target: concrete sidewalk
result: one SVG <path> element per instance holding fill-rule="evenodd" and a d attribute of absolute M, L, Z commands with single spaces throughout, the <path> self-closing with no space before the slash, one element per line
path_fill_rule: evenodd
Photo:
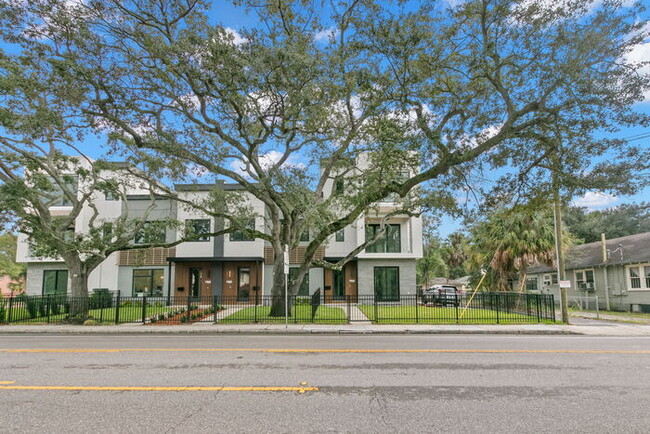
<path fill-rule="evenodd" d="M 290 324 L 286 329 L 284 324 L 244 324 L 232 325 L 205 323 L 165 326 L 132 324 L 92 326 L 54 325 L 0 325 L 0 334 L 111 334 L 198 334 L 207 335 L 230 334 L 492 334 L 563 335 L 616 336 L 650 336 L 650 325 L 615 323 L 584 320 L 575 325 L 549 325 L 545 324 L 521 325 L 383 325 L 361 324 L 329 325 L 306 324 L 308 325 Z"/>

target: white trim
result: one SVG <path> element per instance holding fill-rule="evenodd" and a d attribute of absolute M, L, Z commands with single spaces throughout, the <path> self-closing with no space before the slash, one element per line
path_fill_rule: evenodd
<path fill-rule="evenodd" d="M 645 292 L 650 291 L 650 286 L 647 285 L 647 280 L 645 272 L 645 267 L 650 267 L 650 263 L 638 263 L 634 264 L 630 264 L 626 265 L 625 270 L 625 278 L 627 290 L 631 292 Z M 632 288 L 632 278 L 630 274 L 630 268 L 638 268 L 639 272 L 640 288 Z"/>

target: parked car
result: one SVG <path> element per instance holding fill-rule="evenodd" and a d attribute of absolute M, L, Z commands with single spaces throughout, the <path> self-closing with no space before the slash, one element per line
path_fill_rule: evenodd
<path fill-rule="evenodd" d="M 422 295 L 422 302 L 425 304 L 430 304 L 447 306 L 448 305 L 458 306 L 463 292 L 452 286 L 442 285 L 434 285 L 434 286 L 424 291 Z"/>

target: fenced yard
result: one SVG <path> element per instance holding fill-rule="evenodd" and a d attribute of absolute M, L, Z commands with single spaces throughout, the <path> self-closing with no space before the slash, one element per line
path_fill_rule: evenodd
<path fill-rule="evenodd" d="M 556 322 L 553 295 L 486 292 L 481 292 L 472 297 L 468 294 L 432 303 L 424 303 L 420 295 L 403 295 L 395 300 L 384 300 L 371 296 L 351 296 L 324 304 L 320 291 L 310 297 L 291 297 L 289 322 L 299 324 L 310 323 L 333 324 L 360 323 L 391 324 L 492 324 L 551 323 Z M 86 306 L 93 322 L 99 324 L 120 324 L 129 323 L 174 325 L 201 322 L 221 324 L 256 323 L 284 323 L 284 315 L 270 317 L 272 296 L 228 297 L 219 296 L 203 297 L 123 297 L 118 294 L 103 293 L 86 299 L 77 299 L 64 295 L 33 297 L 24 296 L 0 300 L 0 323 L 19 324 L 36 324 L 74 322 L 75 317 L 71 314 Z"/>

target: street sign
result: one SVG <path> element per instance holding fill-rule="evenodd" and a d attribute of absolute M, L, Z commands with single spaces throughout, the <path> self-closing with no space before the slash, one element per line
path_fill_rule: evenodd
<path fill-rule="evenodd" d="M 288 249 L 285 249 L 284 254 L 284 274 L 287 275 L 289 274 L 289 254 Z"/>
<path fill-rule="evenodd" d="M 571 281 L 569 280 L 560 280 L 559 283 L 559 287 L 562 288 L 571 288 Z"/>

